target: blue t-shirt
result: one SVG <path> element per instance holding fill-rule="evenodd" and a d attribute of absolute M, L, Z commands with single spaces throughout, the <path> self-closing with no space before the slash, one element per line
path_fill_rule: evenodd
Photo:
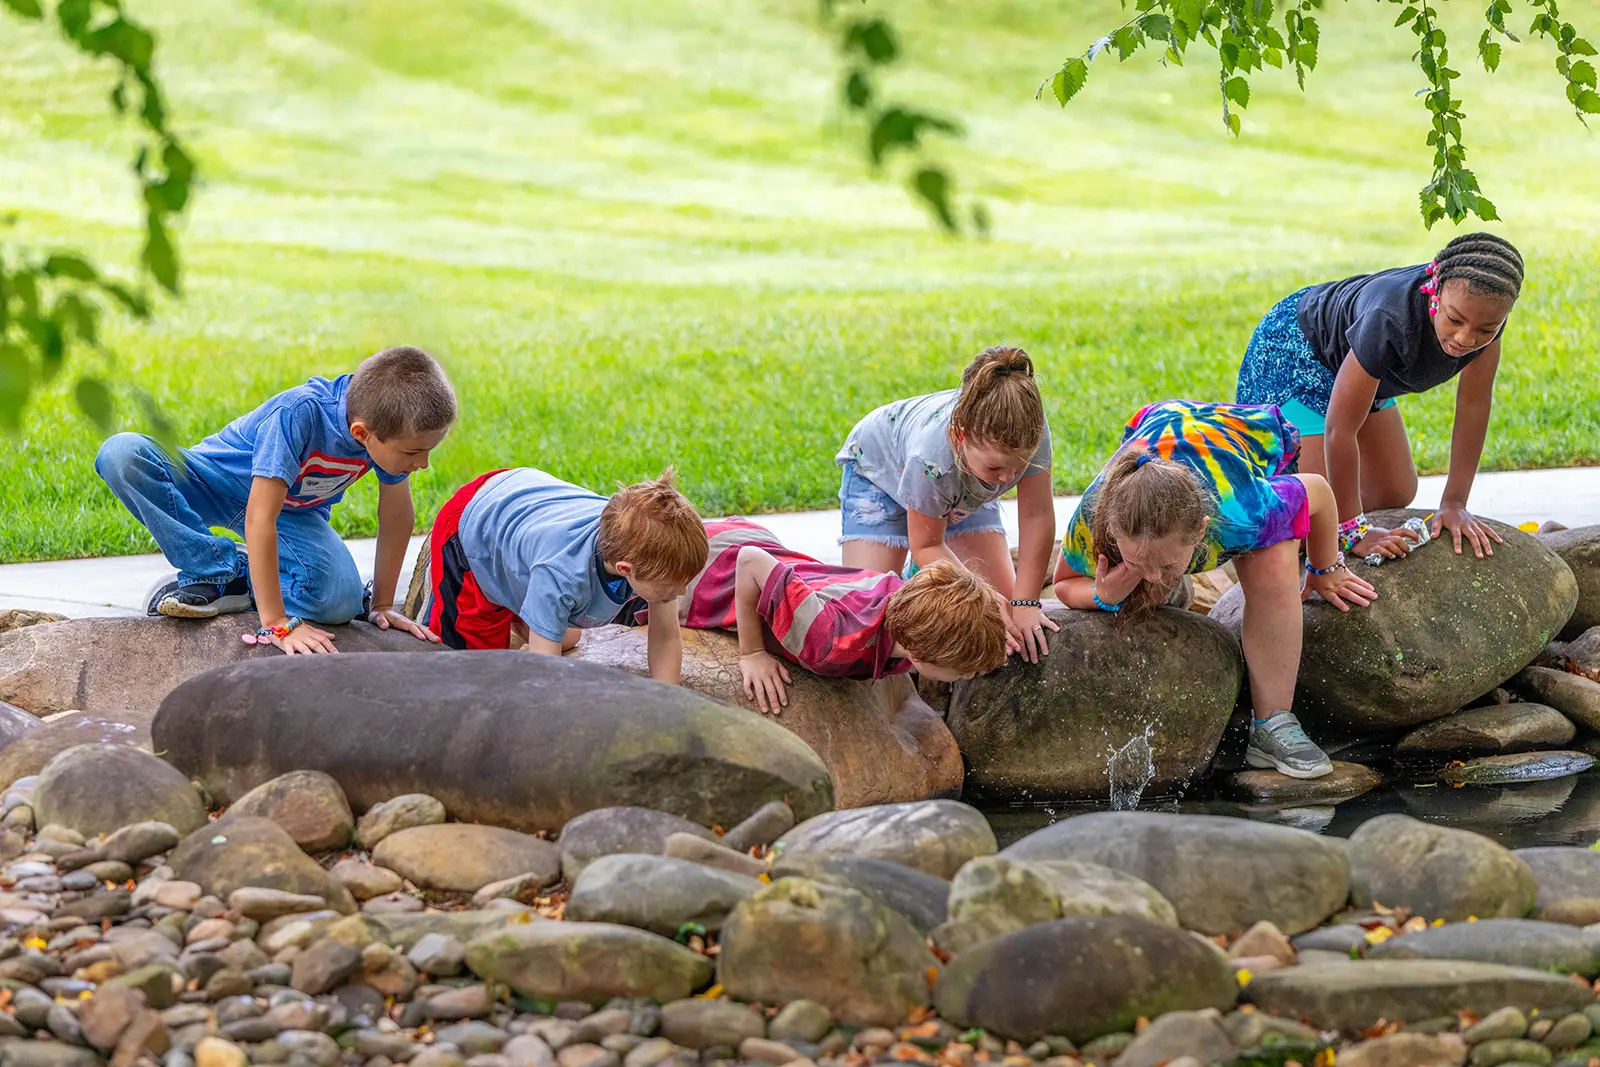
<path fill-rule="evenodd" d="M 246 501 L 254 477 L 277 478 L 289 486 L 284 509 L 318 509 L 325 517 L 347 489 L 371 467 L 384 484 L 404 483 L 408 475 L 391 475 L 375 465 L 366 449 L 350 435 L 346 399 L 352 375 L 346 374 L 333 379 L 311 378 L 306 384 L 282 392 L 183 453 L 211 490 Z"/>
<path fill-rule="evenodd" d="M 514 468 L 489 479 L 463 510 L 458 529 L 459 541 L 481 590 L 490 600 L 517 613 L 533 634 L 561 643 L 568 627 L 591 628 L 614 622 L 633 593 L 626 582 L 604 573 L 598 547 L 601 515 L 608 499 L 533 468 Z"/>

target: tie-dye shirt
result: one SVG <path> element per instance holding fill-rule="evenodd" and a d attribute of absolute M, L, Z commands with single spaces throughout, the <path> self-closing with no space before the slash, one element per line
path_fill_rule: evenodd
<path fill-rule="evenodd" d="M 1127 423 L 1121 448 L 1154 449 L 1163 459 L 1188 465 L 1211 496 L 1212 519 L 1188 569 L 1189 574 L 1214 569 L 1232 557 L 1291 539 L 1304 539 L 1309 533 L 1309 504 L 1304 483 L 1294 476 L 1300 449 L 1299 432 L 1275 406 L 1164 401 L 1143 408 Z M 1099 553 L 1093 541 L 1092 524 L 1095 503 L 1105 475 L 1103 471 L 1089 487 L 1068 525 L 1062 547 L 1064 562 L 1080 575 L 1094 576 Z"/>
<path fill-rule="evenodd" d="M 779 560 L 765 583 L 756 607 L 763 624 L 764 644 L 768 651 L 823 676 L 871 679 L 907 672 L 913 667 L 909 658 L 890 658 L 894 643 L 882 626 L 889 597 L 905 583 L 897 575 L 825 564 L 782 545 L 771 532 L 745 518 L 709 519 L 705 525 L 710 544 L 709 563 L 679 600 L 680 624 L 688 628 L 736 630 L 735 587 L 737 555 L 743 545 L 757 545 Z"/>

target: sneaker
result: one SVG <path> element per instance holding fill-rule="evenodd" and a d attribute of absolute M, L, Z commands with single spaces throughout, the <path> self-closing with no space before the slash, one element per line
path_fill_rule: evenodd
<path fill-rule="evenodd" d="M 179 585 L 162 595 L 155 605 L 155 612 L 163 616 L 178 618 L 210 618 L 220 615 L 246 612 L 252 610 L 254 605 L 246 577 L 241 575 L 222 586 L 211 583 L 198 583 Z"/>
<path fill-rule="evenodd" d="M 172 572 L 157 581 L 149 590 L 146 597 L 146 617 L 159 617 L 161 613 L 158 609 L 159 604 L 168 597 L 176 593 L 181 584 L 177 572 Z"/>
<path fill-rule="evenodd" d="M 370 616 L 372 609 L 374 581 L 369 579 L 364 586 L 360 619 L 365 620 Z"/>
<path fill-rule="evenodd" d="M 1272 768 L 1287 776 L 1299 779 L 1313 779 L 1332 773 L 1332 763 L 1324 752 L 1309 739 L 1299 721 L 1290 711 L 1278 711 L 1263 722 L 1252 722 L 1246 758 L 1248 765 L 1255 768 Z"/>

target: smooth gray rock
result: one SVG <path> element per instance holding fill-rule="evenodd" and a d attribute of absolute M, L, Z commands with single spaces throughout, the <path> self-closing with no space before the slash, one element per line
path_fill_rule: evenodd
<path fill-rule="evenodd" d="M 904 917 L 919 931 L 926 933 L 946 920 L 950 881 L 889 861 L 850 856 L 818 853 L 779 857 L 772 863 L 771 876 L 773 880 L 789 877 L 798 877 L 824 884 L 855 890 Z"/>
<path fill-rule="evenodd" d="M 931 800 L 844 810 L 816 816 L 786 832 L 775 847 L 784 858 L 810 854 L 838 854 L 890 861 L 948 879 L 974 856 L 992 855 L 997 849 L 994 833 L 980 812 L 955 800 Z"/>
<path fill-rule="evenodd" d="M 1467 923 L 1454 923 L 1397 936 L 1367 950 L 1367 959 L 1445 959 L 1472 960 L 1564 973 L 1578 973 L 1592 979 L 1600 974 L 1600 930 L 1592 931 L 1563 924 L 1521 919 L 1490 919 Z"/>
<path fill-rule="evenodd" d="M 718 839 L 711 830 L 675 815 L 639 807 L 615 806 L 589 811 L 574 818 L 563 827 L 558 843 L 561 853 L 563 874 L 569 883 L 575 883 L 587 865 L 602 855 L 621 854 L 664 855 L 666 839 L 677 832 L 693 834 L 714 842 Z"/>
<path fill-rule="evenodd" d="M 607 922 L 642 928 L 672 938 L 686 924 L 698 924 L 710 932 L 719 931 L 729 911 L 763 887 L 759 880 L 684 860 L 655 856 L 619 854 L 600 857 L 586 867 L 572 888 L 564 915 L 569 920 Z"/>
<path fill-rule="evenodd" d="M 1514 856 L 1528 864 L 1538 885 L 1538 895 L 1532 915 L 1534 919 L 1584 926 L 1600 923 L 1600 852 L 1588 848 L 1555 846 L 1518 849 L 1513 851 Z"/>
<path fill-rule="evenodd" d="M 1495 842 L 1476 833 L 1425 823 L 1401 814 L 1387 814 L 1366 822 L 1349 838 L 1350 896 L 1356 907 L 1369 907 L 1376 902 L 1392 907 L 1404 907 L 1427 918 L 1458 922 L 1470 918 L 1523 918 L 1534 908 L 1538 886 L 1528 865 Z"/>

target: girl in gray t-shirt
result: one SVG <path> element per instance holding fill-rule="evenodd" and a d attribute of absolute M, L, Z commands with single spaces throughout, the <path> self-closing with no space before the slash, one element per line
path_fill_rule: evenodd
<path fill-rule="evenodd" d="M 1055 535 L 1051 477 L 1051 440 L 1030 357 L 1017 347 L 994 347 L 978 355 L 963 372 L 961 388 L 896 401 L 872 411 L 854 427 L 835 459 L 841 468 L 842 551 L 843 565 L 881 572 L 900 572 L 908 554 L 919 568 L 941 558 L 958 561 L 991 583 L 1004 605 L 1011 646 L 1032 663 L 1048 652 L 1044 634 L 1059 627 L 1041 613 L 1038 595 L 1045 583 Z M 1020 563 L 1014 570 L 998 504 L 999 497 L 1017 488 L 1020 529 Z"/>

